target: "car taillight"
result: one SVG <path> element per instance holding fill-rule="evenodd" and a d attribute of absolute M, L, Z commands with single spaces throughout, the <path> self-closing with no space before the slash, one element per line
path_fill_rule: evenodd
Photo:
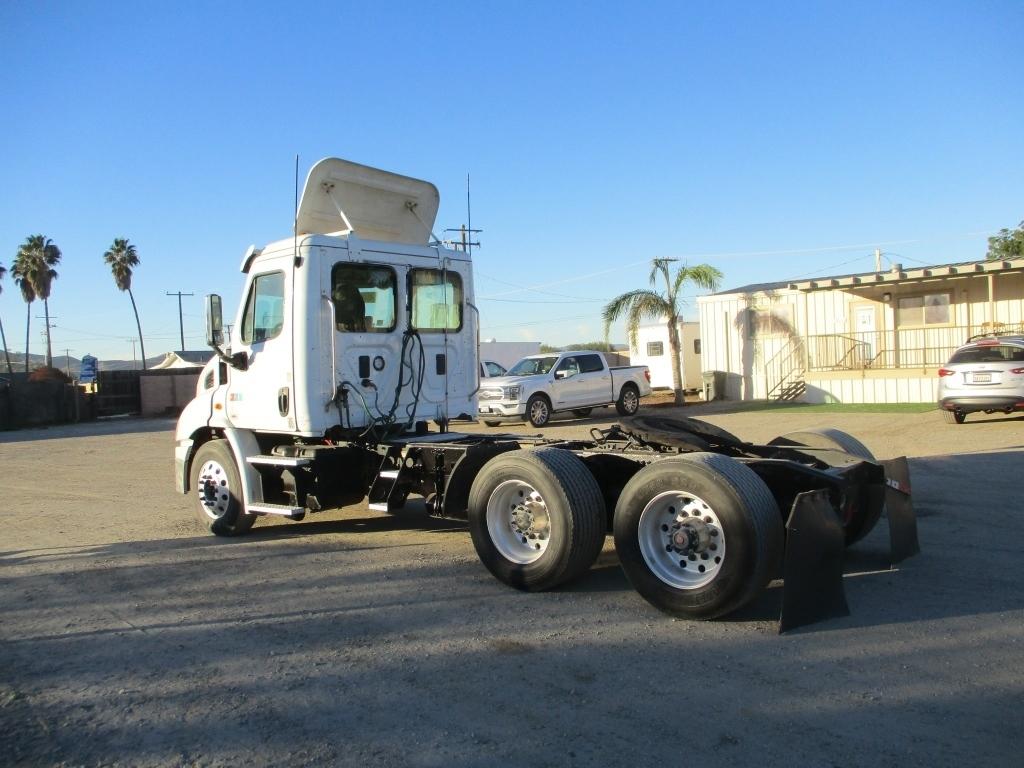
<path fill-rule="evenodd" d="M 955 371 L 949 369 L 941 368 L 938 371 L 938 377 L 942 377 L 955 375 Z"/>
<path fill-rule="evenodd" d="M 1016 375 L 1024 374 L 1024 367 L 1020 368 L 1018 368 L 1010 369 L 1009 373 L 1014 374 L 1018 374 Z"/>
<path fill-rule="evenodd" d="M 644 373 L 646 379 L 649 384 L 651 380 L 650 370 L 645 368 Z"/>

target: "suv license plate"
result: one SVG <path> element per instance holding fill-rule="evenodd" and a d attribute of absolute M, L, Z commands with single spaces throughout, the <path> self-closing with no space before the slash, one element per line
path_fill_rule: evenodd
<path fill-rule="evenodd" d="M 974 373 L 972 379 L 973 383 L 991 383 L 992 379 L 992 374 L 987 372 L 985 373 Z"/>

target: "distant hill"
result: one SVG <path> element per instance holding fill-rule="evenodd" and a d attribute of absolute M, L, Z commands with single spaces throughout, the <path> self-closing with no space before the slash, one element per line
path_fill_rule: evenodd
<path fill-rule="evenodd" d="M 68 373 L 73 377 L 78 377 L 81 367 L 81 360 L 73 356 L 53 355 L 53 366 Z M 108 371 L 141 369 L 141 361 L 109 360 L 100 360 L 98 365 L 100 371 Z M 11 350 L 9 354 L 12 367 L 15 372 L 21 372 L 25 370 L 24 353 Z M 29 354 L 29 369 L 32 370 L 45 364 L 45 355 Z M 152 367 L 165 359 L 166 353 L 162 353 L 156 356 L 147 358 L 148 367 Z M 0 374 L 7 372 L 6 363 L 0 348 Z"/>

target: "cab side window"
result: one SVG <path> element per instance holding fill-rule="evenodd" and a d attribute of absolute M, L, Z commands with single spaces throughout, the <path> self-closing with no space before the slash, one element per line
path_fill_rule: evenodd
<path fill-rule="evenodd" d="M 592 355 L 582 355 L 578 357 L 581 372 L 584 373 L 599 372 L 605 369 L 600 356 L 591 354 Z"/>
<path fill-rule="evenodd" d="M 279 271 L 256 276 L 253 281 L 247 301 L 242 323 L 241 336 L 242 341 L 249 344 L 262 342 L 275 337 L 281 333 L 284 321 L 284 274 Z"/>

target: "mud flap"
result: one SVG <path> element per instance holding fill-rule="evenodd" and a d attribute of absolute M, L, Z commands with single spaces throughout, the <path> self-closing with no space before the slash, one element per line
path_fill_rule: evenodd
<path fill-rule="evenodd" d="M 916 520 L 911 497 L 909 465 L 906 456 L 879 462 L 884 467 L 886 478 L 885 503 L 886 515 L 889 523 L 890 539 L 890 562 L 894 565 L 920 552 L 918 540 Z"/>
<path fill-rule="evenodd" d="M 843 567 L 844 535 L 841 523 L 825 491 L 818 490 L 799 494 L 795 499 L 786 527 L 787 534 L 783 573 L 784 580 L 779 633 L 830 618 L 850 615 L 843 584 Z"/>

